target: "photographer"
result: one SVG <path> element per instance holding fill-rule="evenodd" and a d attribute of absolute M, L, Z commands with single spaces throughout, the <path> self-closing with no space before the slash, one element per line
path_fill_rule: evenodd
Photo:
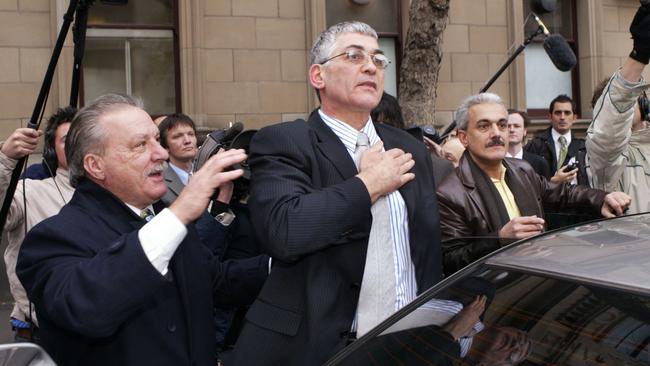
<path fill-rule="evenodd" d="M 238 197 L 232 202 L 235 184 L 229 180 L 218 188 L 219 192 L 213 202 L 209 214 L 207 210 L 195 223 L 196 228 L 203 243 L 217 256 L 223 260 L 230 259 L 243 259 L 255 257 L 261 254 L 250 223 L 247 206 L 239 201 Z M 168 190 L 161 200 L 168 206 L 176 199 L 191 178 L 192 172 L 200 167 L 201 161 L 195 165 L 198 151 L 197 145 L 196 128 L 192 119 L 183 113 L 169 115 L 158 124 L 160 135 L 160 144 L 168 151 L 169 157 L 168 166 L 164 172 L 164 177 Z M 238 325 L 247 307 L 234 307 L 226 305 L 216 305 L 215 314 L 215 320 L 217 329 L 216 340 L 218 353 L 234 342 L 238 334 Z"/>
<path fill-rule="evenodd" d="M 38 341 L 38 325 L 34 310 L 30 311 L 30 305 L 25 290 L 16 275 L 15 269 L 18 253 L 27 231 L 43 220 L 58 213 L 61 208 L 69 201 L 75 189 L 70 184 L 64 145 L 70 123 L 76 112 L 76 108 L 66 107 L 58 110 L 49 118 L 44 134 L 43 158 L 49 172 L 54 178 L 24 179 L 18 183 L 10 208 L 5 227 L 8 243 L 4 257 L 11 293 L 15 303 L 11 315 L 11 324 L 14 331 L 16 341 Z M 34 152 L 42 132 L 28 128 L 19 128 L 0 146 L 0 196 L 4 197 L 14 168 L 18 160 Z"/>
<path fill-rule="evenodd" d="M 594 106 L 593 119 L 587 131 L 587 170 L 592 187 L 607 190 L 619 190 L 628 194 L 633 198 L 628 214 L 650 211 L 650 161 L 650 129 L 648 125 L 648 100 L 645 92 L 650 85 L 643 79 L 642 73 L 650 58 L 650 1 L 644 0 L 638 10 L 630 26 L 630 30 L 634 43 L 633 49 L 621 68 L 613 75 L 602 89 L 596 91 L 594 97 L 597 101 Z"/>

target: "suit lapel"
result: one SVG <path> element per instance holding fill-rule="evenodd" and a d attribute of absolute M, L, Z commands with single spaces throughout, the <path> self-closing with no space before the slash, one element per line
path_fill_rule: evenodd
<path fill-rule="evenodd" d="M 183 190 L 184 186 L 177 174 L 173 170 L 169 165 L 164 172 L 164 179 L 166 183 L 169 190 L 174 193 L 177 198 L 179 194 Z"/>
<path fill-rule="evenodd" d="M 476 184 L 473 178 L 473 175 L 470 164 L 466 161 L 470 158 L 467 150 L 462 156 L 458 168 L 461 174 L 458 175 L 461 182 L 469 191 L 469 196 L 474 206 L 479 212 L 483 220 L 488 223 L 491 222 L 487 214 L 486 209 L 486 205 L 490 203 L 484 203 L 479 192 L 476 188 Z"/>
<path fill-rule="evenodd" d="M 347 150 L 343 144 L 333 131 L 323 122 L 318 113 L 318 108 L 310 116 L 308 122 L 311 128 L 317 136 L 317 147 L 321 152 L 335 167 L 343 179 L 347 179 L 357 174 L 358 172 L 354 163 Z"/>
<path fill-rule="evenodd" d="M 569 157 L 575 157 L 577 160 L 579 147 L 579 143 L 578 141 L 574 135 L 572 131 L 571 133 L 571 142 L 568 147 L 568 149 L 567 156 L 565 161 L 569 161 L 567 160 L 571 158 Z"/>
<path fill-rule="evenodd" d="M 510 164 L 509 163 L 507 158 L 503 162 L 507 169 L 506 173 L 507 175 L 506 182 L 508 187 L 511 191 L 515 199 L 515 201 L 522 216 L 532 216 L 538 214 L 537 205 L 535 198 L 535 196 L 530 194 L 530 187 L 526 187 L 526 186 L 520 177 L 520 172 L 516 171 L 517 168 Z"/>
<path fill-rule="evenodd" d="M 551 131 L 552 127 L 546 132 L 547 136 L 546 143 L 548 148 L 551 153 L 552 164 L 551 168 L 553 171 L 553 173 L 559 169 L 557 159 L 557 155 L 555 147 L 555 143 L 553 139 L 552 133 Z"/>

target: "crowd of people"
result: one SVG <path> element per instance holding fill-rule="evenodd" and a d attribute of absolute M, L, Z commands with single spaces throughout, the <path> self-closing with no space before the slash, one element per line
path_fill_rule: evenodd
<path fill-rule="evenodd" d="M 634 49 L 627 60 L 601 88 L 594 100 L 594 117 L 584 141 L 570 131 L 576 116 L 574 102 L 564 94 L 550 101 L 550 127 L 525 143 L 530 118 L 523 112 L 508 108 L 497 94 L 483 93 L 468 97 L 456 110 L 457 131 L 441 144 L 403 130 L 414 123 L 403 120 L 396 100 L 383 92 L 385 68 L 391 63 L 378 46 L 376 31 L 362 22 L 341 22 L 320 33 L 311 50 L 308 78 L 321 104 L 307 119 L 270 125 L 255 133 L 248 151 L 234 148 L 219 150 L 196 170 L 195 162 L 199 150 L 195 124 L 188 115 L 175 114 L 153 119 L 138 100 L 123 95 L 106 94 L 79 110 L 64 107 L 50 118 L 44 132 L 20 127 L 0 146 L 0 191 L 4 197 L 16 161 L 34 152 L 44 134 L 44 162 L 30 169 L 18 185 L 5 228 L 9 243 L 4 259 L 16 305 L 10 319 L 17 339 L 38 342 L 60 365 L 215 365 L 298 365 L 321 364 L 451 273 L 512 241 L 539 234 L 579 212 L 606 217 L 650 211 L 650 177 L 647 84 L 641 76 L 650 55 L 650 7 L 640 7 L 631 27 Z M 520 347 L 504 355 L 499 364 L 517 364 L 532 351 L 524 332 L 499 326 L 475 327 L 485 308 L 485 294 L 463 303 L 455 302 L 451 320 L 439 329 L 451 351 L 442 358 L 467 357 L 484 365 L 497 356 L 475 350 L 488 345 L 464 345 L 470 332 L 512 332 Z M 240 168 L 245 161 L 250 168 L 250 192 L 233 195 L 235 184 L 246 172 Z"/>

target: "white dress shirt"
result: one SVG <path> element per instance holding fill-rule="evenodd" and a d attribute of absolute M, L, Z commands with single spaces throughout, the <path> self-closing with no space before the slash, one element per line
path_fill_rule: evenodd
<path fill-rule="evenodd" d="M 165 208 L 139 230 L 138 235 L 139 240 L 145 254 L 153 266 L 163 275 L 167 274 L 169 262 L 176 250 L 187 234 L 187 228 L 169 209 Z M 140 216 L 141 209 L 125 203 L 136 215 Z M 152 206 L 147 207 L 153 212 Z"/>
<path fill-rule="evenodd" d="M 398 310 L 416 298 L 417 288 L 414 266 L 410 254 L 408 219 L 406 205 L 400 193 L 397 190 L 387 195 L 390 212 L 391 234 L 393 240 L 395 261 L 394 265 L 396 289 L 396 299 L 395 310 Z M 371 146 L 380 141 L 379 137 L 370 118 L 360 132 L 357 130 L 348 124 L 327 115 L 321 109 L 319 111 L 320 116 L 327 126 L 332 130 L 345 146 L 352 159 L 356 148 L 357 136 L 361 132 L 365 133 L 368 137 Z"/>

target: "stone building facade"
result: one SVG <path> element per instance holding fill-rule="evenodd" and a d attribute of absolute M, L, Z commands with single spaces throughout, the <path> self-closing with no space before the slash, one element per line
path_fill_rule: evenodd
<path fill-rule="evenodd" d="M 181 111 L 190 115 L 205 129 L 222 128 L 232 121 L 242 121 L 250 129 L 277 122 L 306 116 L 318 103 L 307 81 L 307 53 L 315 36 L 330 23 L 347 18 L 369 19 L 373 26 L 381 28 L 389 21 L 395 28 L 382 31 L 397 58 L 408 27 L 409 0 L 370 0 L 367 5 L 356 5 L 365 1 L 355 0 L 169 0 L 172 22 L 153 32 L 147 25 L 128 32 L 115 31 L 111 25 L 89 29 L 90 41 L 101 36 L 112 39 L 136 37 L 140 34 L 173 34 L 170 66 L 173 100 L 163 112 Z M 530 0 L 451 0 L 449 22 L 444 36 L 443 57 L 437 94 L 436 126 L 441 127 L 452 121 L 454 109 L 464 97 L 477 92 L 507 58 L 507 54 L 525 39 L 527 19 Z M 0 138 L 5 138 L 9 133 L 29 120 L 62 18 L 69 4 L 64 0 L 0 0 Z M 577 50 L 578 66 L 568 79 L 579 102 L 581 116 L 588 118 L 591 112 L 589 102 L 593 88 L 619 66 L 629 52 L 631 43 L 627 29 L 638 4 L 638 0 L 559 0 L 559 8 L 572 10 L 557 20 L 559 31 L 570 22 L 572 45 Z M 528 48 L 489 89 L 503 96 L 510 106 L 541 111 L 540 107 L 529 108 L 531 90 L 550 101 L 556 95 L 542 86 L 532 85 L 528 79 L 540 73 L 536 70 L 526 71 Z M 72 63 L 72 41 L 68 37 L 52 86 L 46 115 L 68 102 Z M 146 61 L 127 73 L 128 83 L 152 70 Z M 88 72 L 84 75 L 86 95 L 103 83 Z M 88 62 L 96 62 L 107 61 L 98 56 Z M 387 5 L 395 11 L 385 11 Z"/>

